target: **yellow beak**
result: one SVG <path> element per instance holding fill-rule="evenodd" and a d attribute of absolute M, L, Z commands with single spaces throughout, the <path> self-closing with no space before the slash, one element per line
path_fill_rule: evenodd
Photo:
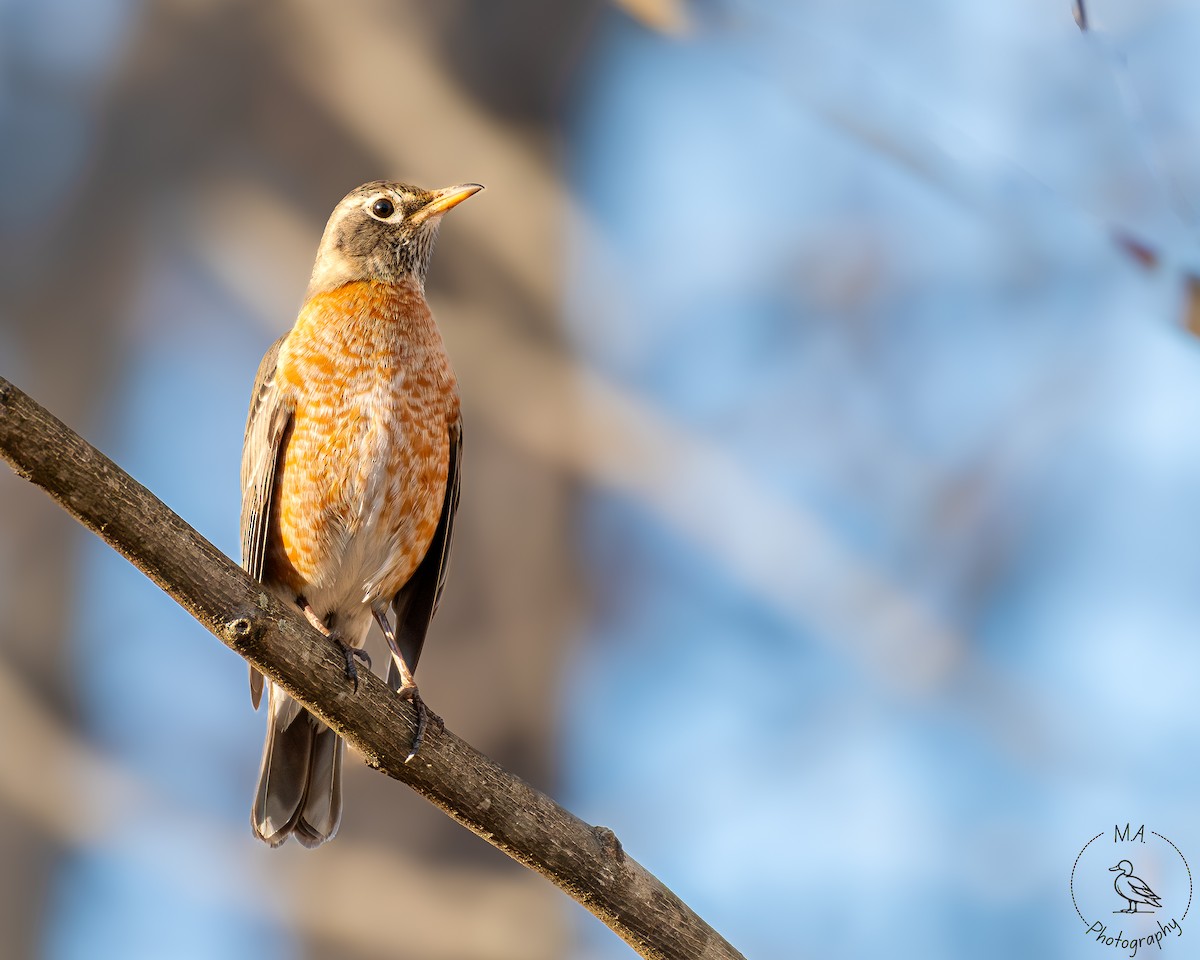
<path fill-rule="evenodd" d="M 419 222 L 440 216 L 458 204 L 484 189 L 481 184 L 467 183 L 430 191 L 428 202 L 413 215 L 412 219 Z"/>

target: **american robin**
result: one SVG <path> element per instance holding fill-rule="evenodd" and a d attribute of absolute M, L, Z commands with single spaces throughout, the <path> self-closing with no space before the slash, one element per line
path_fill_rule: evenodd
<path fill-rule="evenodd" d="M 417 706 L 419 722 L 411 753 L 419 750 L 426 714 L 412 676 L 443 587 L 458 495 L 462 437 L 458 387 L 424 294 L 424 283 L 442 214 L 483 188 L 471 183 L 430 191 L 395 182 L 375 181 L 354 189 L 335 208 L 324 231 L 305 299 L 294 327 L 267 350 L 256 376 L 243 448 L 241 528 L 243 567 L 277 596 L 302 608 L 311 623 L 343 649 L 347 679 L 357 688 L 356 658 L 371 663 L 362 649 L 373 619 L 381 628 L 391 650 L 388 684 Z M 273 847 L 294 834 L 304 846 L 314 847 L 334 836 L 341 818 L 342 739 L 268 680 L 268 719 L 260 776 L 251 816 L 254 833 Z M 251 667 L 251 694 L 256 709 L 262 697 L 264 677 Z"/>

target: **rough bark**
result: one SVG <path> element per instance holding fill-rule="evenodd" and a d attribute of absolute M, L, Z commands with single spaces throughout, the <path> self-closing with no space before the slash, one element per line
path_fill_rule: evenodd
<path fill-rule="evenodd" d="M 43 489 L 73 516 L 129 560 L 211 632 L 342 734 L 372 767 L 412 787 L 453 818 L 519 862 L 539 872 L 604 922 L 644 957 L 665 960 L 728 960 L 742 956 L 647 870 L 626 854 L 612 830 L 587 824 L 459 739 L 433 716 L 418 758 L 405 765 L 415 727 L 413 705 L 396 697 L 378 677 L 364 675 L 355 693 L 344 676 L 344 657 L 334 645 L 308 625 L 301 612 L 281 604 L 139 483 L 8 381 L 0 377 L 0 453 L 19 475 Z"/>

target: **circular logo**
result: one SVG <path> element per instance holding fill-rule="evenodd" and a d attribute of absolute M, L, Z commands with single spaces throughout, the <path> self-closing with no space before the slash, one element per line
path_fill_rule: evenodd
<path fill-rule="evenodd" d="M 1167 837 L 1142 825 L 1125 824 L 1096 834 L 1082 847 L 1071 870 L 1070 888 L 1075 910 L 1083 924 L 1083 935 L 1105 949 L 1117 949 L 1130 958 L 1151 947 L 1161 951 L 1170 947 L 1181 939 L 1192 902 L 1193 886 L 1190 868 L 1181 850 Z"/>

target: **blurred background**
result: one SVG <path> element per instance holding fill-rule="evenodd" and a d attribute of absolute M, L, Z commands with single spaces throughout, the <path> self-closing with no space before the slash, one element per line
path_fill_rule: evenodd
<path fill-rule="evenodd" d="M 250 384 L 264 348 L 293 322 L 327 213 L 358 182 L 385 176 L 432 187 L 470 180 L 489 188 L 445 220 L 428 291 L 463 386 L 467 454 L 451 579 L 420 668 L 423 695 L 457 733 L 591 822 L 601 823 L 750 958 L 792 958 L 1096 956 L 1067 894 L 1072 862 L 1089 837 L 1130 821 L 1167 835 L 1200 865 L 1196 817 L 1200 592 L 1200 344 L 1187 332 L 1200 200 L 1200 6 L 1183 0 L 1092 0 L 1090 35 L 1078 31 L 1068 2 L 915 0 L 516 0 L 512 2 L 0 0 L 0 371 L 101 447 L 231 556 L 237 556 L 239 451 Z M 608 960 L 631 952 L 565 897 L 399 786 L 348 760 L 345 818 L 337 841 L 316 851 L 263 848 L 247 826 L 264 720 L 251 711 L 244 664 L 38 491 L 0 469 L 0 958 L 427 958 L 431 960 Z M 1159 891 L 1179 917 L 1182 891 Z"/>

